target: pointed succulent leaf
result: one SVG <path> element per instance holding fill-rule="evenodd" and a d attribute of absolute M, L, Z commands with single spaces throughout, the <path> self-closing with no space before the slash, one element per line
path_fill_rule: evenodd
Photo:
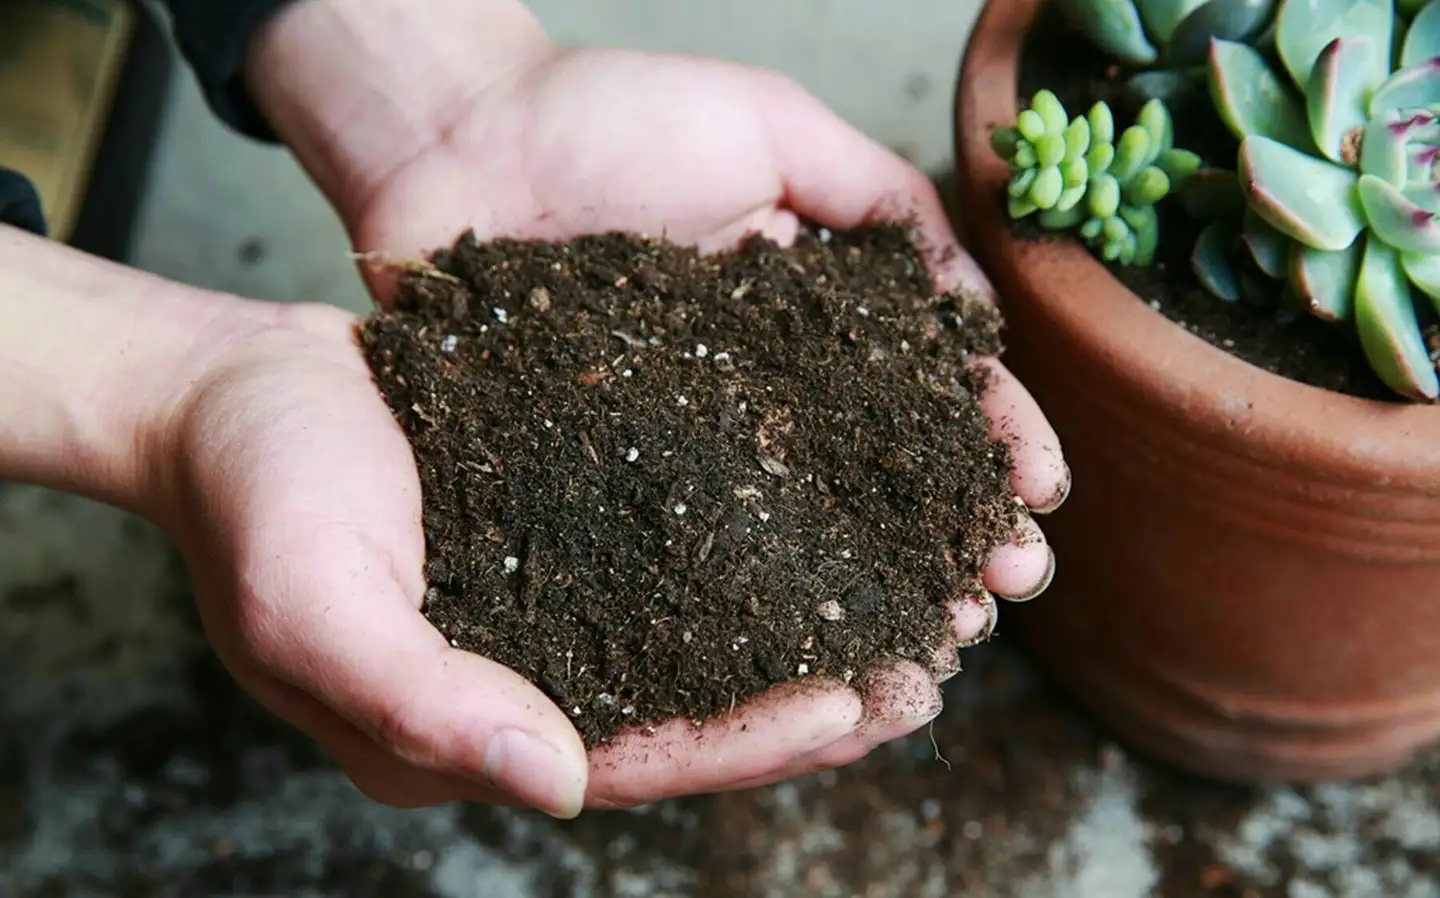
<path fill-rule="evenodd" d="M 1149 141 L 1145 165 L 1151 164 L 1162 154 L 1172 149 L 1174 145 L 1174 137 L 1173 122 L 1169 112 L 1164 103 L 1158 100 L 1151 100 L 1144 104 L 1137 116 L 1137 124 L 1144 128 L 1149 137 Z"/>
<path fill-rule="evenodd" d="M 1416 11 L 1406 33 L 1399 62 L 1400 68 L 1408 68 L 1440 55 L 1440 2 L 1428 2 Z"/>
<path fill-rule="evenodd" d="M 1062 174 L 1065 189 L 1082 188 L 1089 182 L 1089 169 L 1083 159 L 1062 163 L 1060 167 Z"/>
<path fill-rule="evenodd" d="M 1349 247 L 1365 226 L 1365 218 L 1355 193 L 1356 174 L 1351 170 L 1302 153 L 1286 145 L 1264 137 L 1252 137 L 1242 143 L 1239 155 L 1239 177 L 1251 207 L 1266 221 L 1284 234 L 1315 248 L 1335 251 Z"/>
<path fill-rule="evenodd" d="M 1380 241 L 1369 239 L 1366 244 L 1354 298 L 1354 316 L 1364 352 L 1372 367 L 1386 385 L 1402 395 L 1412 399 L 1426 401 L 1435 399 L 1440 393 L 1440 385 L 1417 321 L 1412 294 L 1402 269 L 1398 253 Z"/>
<path fill-rule="evenodd" d="M 1347 135 L 1354 129 L 1365 125 L 1369 117 L 1367 109 L 1371 94 L 1379 84 L 1372 58 L 1378 50 L 1370 38 L 1363 36 L 1336 39 L 1324 48 L 1314 66 L 1306 90 L 1306 102 L 1312 138 L 1322 153 L 1336 163 L 1344 161 L 1344 143 Z"/>
<path fill-rule="evenodd" d="M 1071 0 L 1060 5 L 1076 28 L 1101 50 L 1133 65 L 1150 65 L 1159 59 L 1159 52 L 1148 39 L 1138 12 L 1131 0 Z"/>
<path fill-rule="evenodd" d="M 1165 51 L 1165 61 L 1168 66 L 1179 68 L 1204 64 L 1211 37 L 1248 43 L 1271 19 L 1279 0 L 1211 0 L 1197 7 L 1180 22 L 1168 39 Z"/>
<path fill-rule="evenodd" d="M 1408 181 L 1409 159 L 1409 118 L 1398 112 L 1390 112 L 1373 119 L 1366 125 L 1361 144 L 1359 163 L 1359 172 L 1380 178 L 1398 188 Z"/>
<path fill-rule="evenodd" d="M 1148 35 L 1157 43 L 1162 45 L 1168 43 L 1176 27 L 1198 7 L 1203 6 L 1208 0 L 1135 0 L 1140 17 Z"/>
<path fill-rule="evenodd" d="M 1382 51 L 1371 58 L 1380 79 L 1389 73 L 1394 35 L 1394 13 L 1391 0 L 1287 0 L 1281 4 L 1276 21 L 1276 45 L 1279 56 L 1297 86 L 1309 84 L 1312 68 L 1323 49 L 1336 38 L 1366 36 Z"/>
<path fill-rule="evenodd" d="M 1241 237 L 1258 268 L 1271 278 L 1280 279 L 1285 278 L 1290 249 L 1294 242 L 1266 222 L 1252 209 L 1247 209 L 1243 219 Z"/>
<path fill-rule="evenodd" d="M 1058 167 L 1050 166 L 1039 170 L 1037 176 L 1028 193 L 1030 200 L 1041 210 L 1050 209 L 1057 203 L 1064 189 L 1063 178 Z"/>
<path fill-rule="evenodd" d="M 1197 219 L 1208 223 L 1238 221 L 1246 208 L 1245 197 L 1236 173 L 1218 169 L 1201 169 L 1190 176 L 1181 184 L 1179 194 L 1183 206 L 1188 214 Z"/>
<path fill-rule="evenodd" d="M 1084 220 L 1085 214 L 1082 206 L 1077 203 L 1066 209 L 1061 209 L 1059 204 L 1054 208 L 1041 212 L 1037 219 L 1041 226 L 1053 230 L 1066 230 L 1079 224 Z"/>
<path fill-rule="evenodd" d="M 1440 213 L 1440 182 L 1427 180 L 1408 184 L 1400 190 L 1406 200 L 1431 213 Z"/>
<path fill-rule="evenodd" d="M 1113 112 L 1105 102 L 1099 101 L 1087 112 L 1087 118 L 1091 131 L 1093 143 L 1113 143 L 1115 137 Z"/>
<path fill-rule="evenodd" d="M 1284 81 L 1257 50 L 1247 45 L 1218 39 L 1211 42 L 1209 61 L 1209 79 L 1212 101 L 1222 120 L 1236 137 L 1242 139 L 1254 135 L 1264 136 L 1307 152 L 1314 149 L 1303 101 L 1296 91 Z"/>
<path fill-rule="evenodd" d="M 1115 158 L 1108 171 L 1123 183 L 1127 182 L 1137 174 L 1147 163 L 1151 147 L 1151 138 L 1148 131 L 1142 126 L 1137 124 L 1129 127 L 1123 132 L 1117 145 Z"/>
<path fill-rule="evenodd" d="M 1092 145 L 1085 158 L 1087 168 L 1091 173 L 1105 173 L 1113 163 L 1115 156 L 1114 144 L 1109 143 L 1099 143 Z"/>
<path fill-rule="evenodd" d="M 1228 302 L 1239 301 L 1241 294 L 1240 281 L 1232 260 L 1232 252 L 1236 235 L 1234 230 L 1226 224 L 1213 223 L 1203 229 L 1192 252 L 1191 261 L 1192 270 L 1203 287 L 1215 297 Z"/>
<path fill-rule="evenodd" d="M 1401 256 L 1402 266 L 1409 281 L 1428 296 L 1436 307 L 1440 310 L 1440 255 L 1407 253 Z"/>
<path fill-rule="evenodd" d="M 1373 117 L 1392 110 L 1422 109 L 1440 103 L 1440 57 L 1435 57 L 1396 72 L 1383 82 L 1374 92 L 1370 100 L 1370 113 Z"/>
<path fill-rule="evenodd" d="M 1008 186 L 1008 194 L 1012 197 L 1018 198 L 1027 196 L 1039 172 L 1034 168 L 1027 168 L 1019 171 L 1012 178 Z"/>
<path fill-rule="evenodd" d="M 1107 219 L 1117 214 L 1121 198 L 1121 189 L 1118 180 L 1110 174 L 1100 174 L 1092 180 L 1088 194 L 1088 207 L 1091 214 L 1098 218 Z"/>
<path fill-rule="evenodd" d="M 1357 240 L 1350 248 L 1334 252 L 1314 249 L 1298 243 L 1292 243 L 1289 264 L 1289 284 L 1295 297 L 1316 317 L 1332 322 L 1347 319 L 1351 313 L 1353 298 L 1365 241 Z"/>
<path fill-rule="evenodd" d="M 1361 175 L 1358 184 L 1358 194 L 1371 230 L 1381 240 L 1400 251 L 1431 254 L 1440 253 L 1440 225 L 1435 214 L 1410 201 L 1395 187 L 1383 180 L 1372 175 Z"/>
<path fill-rule="evenodd" d="M 1139 267 L 1147 267 L 1153 263 L 1159 244 L 1159 221 L 1157 212 L 1153 206 L 1123 209 L 1122 215 L 1131 228 L 1136 238 L 1136 250 L 1132 262 Z"/>
<path fill-rule="evenodd" d="M 1058 166 L 1065 158 L 1066 149 L 1063 137 L 1058 134 L 1048 133 L 1035 142 L 1036 155 L 1039 165 L 1043 167 Z"/>

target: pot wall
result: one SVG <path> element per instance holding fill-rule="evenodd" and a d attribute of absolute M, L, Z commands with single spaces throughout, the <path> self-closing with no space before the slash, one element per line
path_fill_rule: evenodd
<path fill-rule="evenodd" d="M 1008 170 L 989 148 L 988 131 L 1017 115 L 1018 50 L 1043 0 L 991 0 L 973 31 L 957 91 L 956 134 L 959 199 L 972 249 L 997 286 L 1009 324 L 1006 362 L 1028 386 L 1056 426 L 1074 476 L 1074 492 L 1063 509 L 1043 523 L 1059 560 L 1056 578 L 1047 595 L 1012 619 L 1052 677 L 1134 744 L 1188 769 L 1228 779 L 1300 781 L 1359 775 L 1391 768 L 1440 736 L 1440 409 L 1366 402 L 1288 381 L 1229 356 L 1169 322 L 1111 276 L 1082 246 L 1064 242 L 1031 245 L 1012 238 L 1001 197 Z"/>

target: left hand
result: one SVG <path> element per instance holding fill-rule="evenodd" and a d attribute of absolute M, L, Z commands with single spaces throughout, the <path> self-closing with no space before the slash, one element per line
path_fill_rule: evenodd
<path fill-rule="evenodd" d="M 420 259 L 472 227 L 480 239 L 499 236 L 556 240 L 613 229 L 660 236 L 708 251 L 725 250 L 755 231 L 788 245 L 805 219 L 841 231 L 884 220 L 913 220 L 939 291 L 959 287 L 994 295 L 976 264 L 960 249 L 932 183 L 922 172 L 851 127 L 798 86 L 775 73 L 714 60 L 620 51 L 559 49 L 519 18 L 508 44 L 485 46 L 495 22 L 442 2 L 413 5 L 381 23 L 355 10 L 336 19 L 341 0 L 303 0 L 274 21 L 252 55 L 251 70 L 263 108 L 335 205 L 359 252 Z M 923 725 L 940 709 L 937 682 L 950 672 L 896 667 L 886 701 L 859 709 L 861 724 L 840 741 L 805 746 L 775 735 L 825 715 L 849 714 L 837 703 L 768 695 L 696 740 L 692 729 L 667 727 L 645 741 L 624 739 L 591 753 L 589 804 L 638 804 L 673 795 L 755 785 L 851 762 L 878 745 Z M 984 362 L 995 374 L 984 407 L 1015 458 L 1014 487 L 1029 509 L 1042 514 L 1063 502 L 1070 482 L 1056 436 L 1026 390 L 993 358 Z M 983 585 L 1001 598 L 1031 598 L 1048 586 L 1055 560 L 1031 521 L 1014 542 L 994 552 Z M 986 599 L 955 602 L 957 645 L 971 641 L 993 625 L 994 603 Z M 377 50 L 369 57 L 363 40 L 337 54 L 316 36 L 339 19 L 361 36 L 373 27 Z M 307 84 L 318 89 L 342 83 L 351 94 L 323 108 L 303 103 Z M 442 31 L 424 28 L 428 8 L 447 8 Z M 366 273 L 382 303 L 391 288 L 381 274 Z M 470 8 L 503 6 L 505 0 L 482 0 Z M 262 73 L 286 71 L 286 84 Z"/>

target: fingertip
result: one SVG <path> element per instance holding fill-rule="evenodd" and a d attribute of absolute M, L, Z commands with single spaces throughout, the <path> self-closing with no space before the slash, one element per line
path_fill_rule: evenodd
<path fill-rule="evenodd" d="M 1071 477 L 1056 432 L 1030 393 L 998 359 L 984 358 L 973 363 L 989 372 L 987 388 L 981 399 L 981 405 L 991 423 L 990 438 L 1009 447 L 1012 459 L 1012 488 L 1028 508 L 1047 513 L 1055 511 L 1068 495 Z"/>
<path fill-rule="evenodd" d="M 1010 601 L 1028 601 L 1040 595 L 1049 585 L 1055 573 L 1056 559 L 1037 524 L 1027 515 L 1014 539 L 994 550 L 986 566 L 983 577 L 985 587 L 997 596 Z"/>
<path fill-rule="evenodd" d="M 981 644 L 990 638 L 998 621 L 998 604 L 981 583 L 968 586 L 961 597 L 951 602 L 949 606 L 952 618 L 953 633 L 957 648 L 967 648 Z"/>

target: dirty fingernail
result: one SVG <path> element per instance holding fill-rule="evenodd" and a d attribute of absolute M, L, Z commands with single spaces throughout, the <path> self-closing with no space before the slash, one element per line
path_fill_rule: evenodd
<path fill-rule="evenodd" d="M 1032 514 L 1045 515 L 1054 513 L 1068 500 L 1073 484 L 1073 478 L 1071 470 L 1068 465 L 1065 465 L 1061 483 L 1053 499 L 1044 505 L 1032 509 Z"/>
<path fill-rule="evenodd" d="M 486 748 L 484 759 L 484 774 L 495 784 L 535 808 L 557 818 L 568 819 L 576 817 L 582 811 L 588 774 L 587 760 L 562 753 L 534 734 L 519 729 L 504 729 L 492 735 Z"/>
<path fill-rule="evenodd" d="M 954 622 L 958 648 L 969 648 L 982 644 L 990 639 L 998 622 L 998 605 L 989 592 L 980 587 L 971 589 L 960 602 L 954 613 Z"/>

